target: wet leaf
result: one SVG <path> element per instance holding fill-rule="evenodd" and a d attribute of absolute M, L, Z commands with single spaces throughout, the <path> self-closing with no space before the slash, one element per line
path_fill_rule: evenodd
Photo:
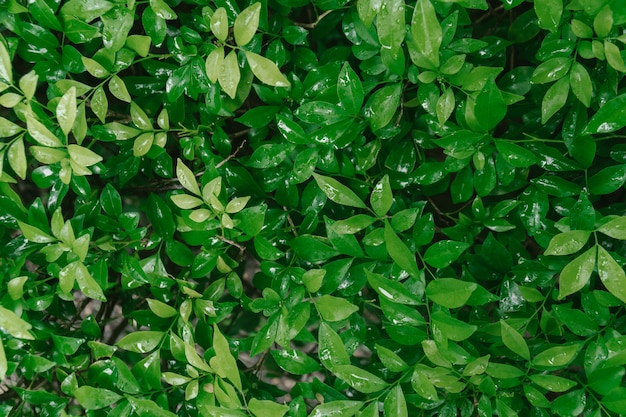
<path fill-rule="evenodd" d="M 612 294 L 621 300 L 626 303 L 626 274 L 624 270 L 606 250 L 602 246 L 598 246 L 598 256 L 597 261 L 598 273 L 604 285 L 609 291 Z"/>
<path fill-rule="evenodd" d="M 265 84 L 276 87 L 289 87 L 290 84 L 286 77 L 281 73 L 277 65 L 272 61 L 262 56 L 252 52 L 244 51 L 247 60 L 253 73 L 259 80 Z"/>
<path fill-rule="evenodd" d="M 233 30 L 236 44 L 241 47 L 249 43 L 258 29 L 261 6 L 261 2 L 256 2 L 245 9 L 239 14 L 235 20 Z"/>
<path fill-rule="evenodd" d="M 577 257 L 565 266 L 561 272 L 559 282 L 559 298 L 563 298 L 580 290 L 587 284 L 596 265 L 596 245 Z"/>
<path fill-rule="evenodd" d="M 476 283 L 466 282 L 452 278 L 440 278 L 430 282 L 426 288 L 426 294 L 429 299 L 438 304 L 444 307 L 451 308 L 459 308 L 466 304 L 472 294 L 478 286 Z"/>

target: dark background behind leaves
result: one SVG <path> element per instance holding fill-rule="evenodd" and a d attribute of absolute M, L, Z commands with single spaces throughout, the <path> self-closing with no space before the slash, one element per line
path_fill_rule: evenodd
<path fill-rule="evenodd" d="M 623 90 L 626 3 L 621 0 L 416 0 L 319 0 L 214 1 L 1 0 L 0 13 L 0 411 L 7 416 L 245 416 L 264 417 L 379 416 L 606 416 L 626 414 L 625 356 L 626 172 L 626 95 Z"/>

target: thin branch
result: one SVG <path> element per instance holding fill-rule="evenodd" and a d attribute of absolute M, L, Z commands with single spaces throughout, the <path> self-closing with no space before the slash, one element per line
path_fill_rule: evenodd
<path fill-rule="evenodd" d="M 308 29 L 314 29 L 320 22 L 323 18 L 333 11 L 334 10 L 328 10 L 326 11 L 320 15 L 318 17 L 315 22 L 309 23 L 294 22 L 294 25 L 302 27 Z"/>

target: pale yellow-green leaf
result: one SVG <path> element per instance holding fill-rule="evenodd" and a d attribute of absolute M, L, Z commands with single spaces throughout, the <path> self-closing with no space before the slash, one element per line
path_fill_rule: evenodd
<path fill-rule="evenodd" d="M 185 341 L 184 346 L 185 356 L 189 364 L 200 370 L 207 372 L 214 372 L 211 368 L 199 355 L 194 347 L 189 343 Z"/>
<path fill-rule="evenodd" d="M 10 92 L 1 95 L 0 98 L 0 106 L 7 108 L 12 108 L 14 107 L 22 101 L 22 96 L 18 94 Z"/>
<path fill-rule="evenodd" d="M 60 238 L 61 229 L 62 229 L 64 225 L 64 221 L 62 211 L 62 210 L 59 206 L 54 212 L 51 218 L 51 231 L 54 236 L 58 238 Z"/>
<path fill-rule="evenodd" d="M 85 57 L 81 57 L 83 64 L 85 68 L 89 74 L 96 78 L 104 78 L 108 76 L 109 72 L 98 62 L 91 58 Z"/>
<path fill-rule="evenodd" d="M 210 218 L 214 217 L 213 213 L 207 209 L 202 208 L 200 209 L 194 210 L 189 216 L 192 221 L 199 223 L 201 223 Z"/>
<path fill-rule="evenodd" d="M 173 202 L 177 206 L 182 209 L 193 209 L 202 205 L 203 201 L 196 197 L 186 194 L 177 194 L 170 197 Z"/>
<path fill-rule="evenodd" d="M 221 219 L 221 225 L 226 229 L 232 229 L 234 228 L 234 224 L 231 217 L 226 213 L 223 213 Z"/>
<path fill-rule="evenodd" d="M 62 183 L 67 185 L 69 184 L 71 180 L 72 172 L 71 164 L 68 159 L 64 159 L 61 163 L 61 169 L 59 172 L 59 178 L 61 179 Z"/>
<path fill-rule="evenodd" d="M 213 342 L 213 346 L 216 356 L 211 359 L 211 365 L 221 377 L 229 379 L 239 391 L 242 391 L 242 385 L 237 364 L 235 359 L 231 353 L 227 339 L 222 334 L 218 326 L 214 324 Z"/>
<path fill-rule="evenodd" d="M 77 176 L 87 176 L 92 174 L 92 172 L 85 166 L 81 164 L 78 164 L 75 160 L 71 159 L 67 160 L 65 160 L 61 162 L 69 161 L 69 165 L 73 174 Z"/>
<path fill-rule="evenodd" d="M 138 129 L 116 122 L 106 123 L 104 126 L 109 132 L 115 136 L 116 140 L 126 140 L 135 137 L 142 132 Z"/>
<path fill-rule="evenodd" d="M 23 130 L 22 127 L 14 123 L 3 117 L 0 117 L 0 138 L 7 138 L 14 135 Z"/>
<path fill-rule="evenodd" d="M 248 51 L 244 51 L 247 60 L 254 75 L 262 82 L 268 85 L 279 87 L 289 87 L 290 84 L 286 77 L 282 74 L 276 64 L 272 61 L 258 54 Z"/>
<path fill-rule="evenodd" d="M 76 104 L 76 91 L 75 87 L 71 87 L 62 97 L 58 103 L 56 109 L 56 116 L 62 131 L 67 136 L 73 127 L 77 111 Z"/>
<path fill-rule="evenodd" d="M 203 187 L 202 192 L 202 196 L 204 200 L 207 204 L 211 204 L 210 203 L 212 196 L 217 196 L 220 194 L 222 185 L 222 177 L 220 176 L 211 180 Z"/>
<path fill-rule="evenodd" d="M 256 2 L 242 11 L 235 20 L 233 30 L 236 44 L 241 47 L 249 43 L 252 39 L 258 27 L 261 7 L 261 2 Z"/>
<path fill-rule="evenodd" d="M 82 262 L 77 261 L 76 276 L 76 281 L 81 291 L 89 298 L 101 301 L 106 301 L 106 297 L 105 297 L 101 287 L 99 285 L 94 279 L 85 266 Z"/>
<path fill-rule="evenodd" d="M 22 137 L 13 142 L 13 143 L 9 148 L 7 153 L 8 161 L 11 167 L 19 178 L 23 180 L 26 178 L 27 164 L 24 142 Z"/>
<path fill-rule="evenodd" d="M 24 290 L 23 288 L 28 278 L 27 276 L 22 276 L 11 279 L 8 283 L 7 286 L 8 293 L 12 300 L 19 300 L 23 296 Z"/>
<path fill-rule="evenodd" d="M 159 147 L 164 148 L 167 143 L 167 133 L 165 132 L 157 132 L 155 135 L 154 141 L 154 145 Z"/>
<path fill-rule="evenodd" d="M 12 62 L 8 51 L 2 39 L 0 39 L 0 78 L 7 82 L 8 84 L 12 84 Z"/>
<path fill-rule="evenodd" d="M 210 21 L 210 26 L 211 30 L 217 39 L 223 42 L 226 40 L 228 33 L 228 18 L 226 10 L 224 7 L 219 7 L 213 14 Z"/>
<path fill-rule="evenodd" d="M 35 159 L 43 164 L 53 164 L 62 160 L 68 156 L 65 150 L 46 147 L 40 146 L 31 146 L 29 149 L 31 154 L 33 155 Z"/>
<path fill-rule="evenodd" d="M 183 187 L 197 196 L 201 196 L 200 190 L 194 175 L 192 171 L 184 164 L 180 158 L 178 160 L 177 158 L 176 174 L 179 181 Z"/>
<path fill-rule="evenodd" d="M 626 72 L 626 66 L 624 62 L 623 58 L 618 47 L 614 44 L 605 39 L 604 46 L 604 50 L 607 61 L 611 67 L 617 71 Z"/>
<path fill-rule="evenodd" d="M 77 238 L 76 238 L 72 246 L 72 251 L 79 257 L 80 261 L 84 261 L 88 252 L 89 248 L 90 236 L 89 234 L 84 234 Z"/>
<path fill-rule="evenodd" d="M 171 8 L 164 0 L 150 0 L 149 2 L 151 7 L 157 16 L 163 19 L 168 20 L 173 20 L 177 18 L 177 15 Z"/>
<path fill-rule="evenodd" d="M 205 63 L 205 69 L 207 76 L 212 83 L 218 82 L 219 73 L 223 63 L 224 57 L 224 47 L 220 46 L 212 51 L 207 57 Z"/>
<path fill-rule="evenodd" d="M 177 310 L 171 306 L 158 300 L 154 299 L 147 299 L 148 305 L 150 309 L 153 313 L 159 317 L 164 318 L 168 318 L 173 316 L 177 314 Z"/>
<path fill-rule="evenodd" d="M 77 144 L 81 144 L 86 136 L 87 130 L 87 122 L 85 108 L 85 102 L 83 101 L 77 108 L 76 121 L 75 119 L 73 130 L 73 134 Z"/>
<path fill-rule="evenodd" d="M 130 105 L 130 110 L 131 118 L 136 127 L 142 130 L 152 130 L 152 124 L 149 118 L 145 112 L 138 106 L 136 102 L 132 101 Z"/>
<path fill-rule="evenodd" d="M 91 109 L 101 122 L 104 123 L 108 109 L 108 100 L 105 92 L 102 86 L 98 86 L 95 90 L 91 98 Z"/>
<path fill-rule="evenodd" d="M 145 57 L 147 56 L 150 50 L 151 39 L 149 36 L 141 35 L 130 35 L 126 40 L 126 44 L 140 56 Z"/>
<path fill-rule="evenodd" d="M 24 95 L 24 96 L 29 102 L 32 98 L 37 88 L 38 76 L 34 70 L 27 73 L 21 77 L 19 81 L 19 85 L 20 89 Z"/>
<path fill-rule="evenodd" d="M 29 340 L 34 340 L 33 336 L 28 332 L 33 326 L 18 316 L 12 311 L 4 307 L 0 306 L 0 328 L 4 329 L 8 333 L 12 336 L 17 338 Z"/>
<path fill-rule="evenodd" d="M 59 239 L 64 243 L 71 247 L 74 244 L 75 240 L 75 236 L 73 228 L 71 222 L 68 220 L 66 220 L 63 225 L 59 232 Z"/>
<path fill-rule="evenodd" d="M 154 139 L 154 132 L 148 132 L 141 135 L 135 139 L 133 146 L 133 155 L 136 157 L 140 157 L 148 153 L 148 152 L 152 146 Z"/>
<path fill-rule="evenodd" d="M 56 241 L 53 237 L 42 231 L 38 228 L 29 224 L 22 222 L 18 220 L 18 225 L 24 236 L 28 240 L 32 242 L 39 243 L 50 243 Z"/>
<path fill-rule="evenodd" d="M 8 364 L 2 341 L 2 339 L 0 339 L 0 380 L 4 380 L 4 379 L 7 375 L 8 368 Z"/>
<path fill-rule="evenodd" d="M 131 98 L 129 93 L 123 80 L 118 76 L 114 75 L 109 82 L 109 89 L 112 95 L 122 101 L 129 103 L 131 102 Z"/>
<path fill-rule="evenodd" d="M 228 213 L 232 214 L 237 213 L 243 209 L 246 205 L 250 199 L 249 195 L 246 197 L 238 197 L 233 199 L 227 204 L 225 208 L 225 212 Z"/>
<path fill-rule="evenodd" d="M 169 129 L 170 125 L 168 112 L 166 108 L 163 108 L 157 117 L 157 123 L 160 128 L 165 130 Z"/>
<path fill-rule="evenodd" d="M 93 165 L 103 160 L 101 156 L 87 148 L 73 144 L 68 145 L 68 151 L 71 159 L 77 163 L 85 167 Z"/>
<path fill-rule="evenodd" d="M 75 281 L 76 273 L 76 269 L 79 262 L 74 262 L 65 266 L 59 273 L 59 288 L 63 294 L 69 294 L 73 288 Z"/>
<path fill-rule="evenodd" d="M 33 117 L 27 114 L 26 119 L 28 132 L 39 144 L 50 147 L 61 147 L 63 146 L 60 140 L 45 126 L 40 122 Z"/>
<path fill-rule="evenodd" d="M 233 50 L 225 57 L 219 70 L 218 79 L 219 83 L 223 90 L 229 97 L 234 99 L 236 95 L 237 89 L 240 79 L 240 71 L 236 51 Z"/>

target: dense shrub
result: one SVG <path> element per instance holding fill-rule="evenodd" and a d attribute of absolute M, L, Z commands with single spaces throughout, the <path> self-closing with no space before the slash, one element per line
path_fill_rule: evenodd
<path fill-rule="evenodd" d="M 626 414 L 625 354 L 626 172 L 626 94 L 624 90 L 626 3 L 622 0 L 356 0 L 260 0 L 148 0 L 4 0 L 0 2 L 0 396 L 0 414 L 12 416 L 218 416 L 223 417 L 422 416 L 605 416 Z"/>

